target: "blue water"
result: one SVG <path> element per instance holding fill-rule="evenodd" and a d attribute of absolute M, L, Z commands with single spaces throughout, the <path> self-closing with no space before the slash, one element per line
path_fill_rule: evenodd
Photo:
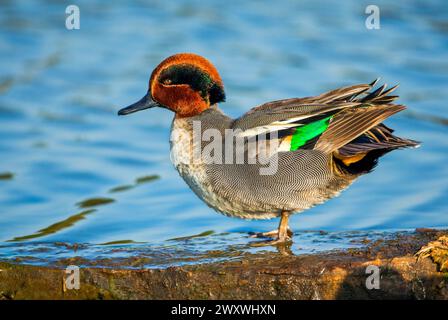
<path fill-rule="evenodd" d="M 220 236 L 218 242 L 229 246 L 248 243 L 246 232 L 274 230 L 278 221 L 247 221 L 223 217 L 206 206 L 191 192 L 172 166 L 169 159 L 169 131 L 172 115 L 168 110 L 153 110 L 122 118 L 116 117 L 116 111 L 141 97 L 146 91 L 150 72 L 164 58 L 176 52 L 194 52 L 209 58 L 218 68 L 225 84 L 228 101 L 220 106 L 230 115 L 237 116 L 263 102 L 285 98 L 314 95 L 339 86 L 368 82 L 378 77 L 391 85 L 399 83 L 400 102 L 410 108 L 387 121 L 399 135 L 424 142 L 421 148 L 394 152 L 384 157 L 375 172 L 360 179 L 339 197 L 292 218 L 290 227 L 298 232 L 294 252 L 300 252 L 300 240 L 307 242 L 304 231 L 323 230 L 333 233 L 398 230 L 407 230 L 419 227 L 448 227 L 448 167 L 446 163 L 448 151 L 448 2 L 443 0 L 394 2 L 376 1 L 380 9 L 381 26 L 380 30 L 368 30 L 364 23 L 367 16 L 364 11 L 369 1 L 342 1 L 335 3 L 320 1 L 267 1 L 239 2 L 197 1 L 129 1 L 123 2 L 77 1 L 81 14 L 81 30 L 66 30 L 65 25 L 65 4 L 52 1 L 8 1 L 0 3 L 0 244 L 3 257 L 12 257 L 28 246 L 58 242 L 97 245 L 116 241 L 131 240 L 149 246 L 164 246 L 168 239 L 189 236 L 211 231 Z M 198 249 L 214 247 L 215 236 L 211 235 L 195 242 Z M 79 202 L 99 198 L 104 202 L 101 206 L 92 200 L 83 206 Z M 39 257 L 41 253 L 30 249 L 27 255 Z M 136 184 L 136 179 L 149 176 L 148 180 Z M 314 250 L 321 248 L 321 241 L 316 241 Z M 184 240 L 175 243 L 181 251 Z M 326 249 L 341 247 L 336 242 Z M 120 186 L 118 193 L 109 191 Z"/>

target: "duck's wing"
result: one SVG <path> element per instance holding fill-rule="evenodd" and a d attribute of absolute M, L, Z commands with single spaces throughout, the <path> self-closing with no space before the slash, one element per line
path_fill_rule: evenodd
<path fill-rule="evenodd" d="M 348 144 L 359 136 L 375 127 L 392 115 L 407 108 L 401 105 L 372 105 L 374 106 L 359 107 L 334 115 L 331 120 L 332 120 L 328 127 L 320 136 L 313 148 L 327 153 L 331 153 L 339 149 Z"/>
<path fill-rule="evenodd" d="M 334 114 L 343 109 L 353 107 L 361 103 L 349 100 L 355 95 L 358 95 L 368 90 L 370 85 L 357 85 L 334 90 L 315 97 L 296 98 L 273 101 L 256 107 L 250 110 L 242 116 L 234 121 L 233 126 L 234 129 L 239 129 L 243 131 L 242 136 L 252 136 L 296 127 L 310 122 L 318 117 L 321 118 L 328 115 Z"/>
<path fill-rule="evenodd" d="M 401 105 L 397 105 L 390 103 L 398 97 L 389 95 L 396 87 L 385 90 L 386 84 L 373 91 L 377 80 L 369 84 L 362 84 L 338 89 L 324 93 L 319 96 L 275 101 L 267 103 L 252 109 L 234 122 L 232 127 L 241 131 L 239 135 L 245 137 L 257 136 L 268 133 L 278 138 L 280 143 L 279 151 L 294 151 L 298 149 L 310 149 L 319 150 L 326 153 L 331 153 L 345 146 L 366 132 L 376 138 L 372 141 L 382 143 L 376 147 L 386 148 L 390 144 L 396 147 L 397 141 L 393 136 L 382 139 L 381 133 L 377 139 L 374 133 L 369 132 L 390 116 L 406 108 Z M 365 152 L 360 145 L 356 145 L 360 152 Z M 374 147 L 370 143 L 369 148 Z"/>

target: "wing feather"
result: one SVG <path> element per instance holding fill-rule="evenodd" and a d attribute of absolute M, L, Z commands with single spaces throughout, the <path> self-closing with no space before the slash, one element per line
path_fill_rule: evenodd
<path fill-rule="evenodd" d="M 405 107 L 401 105 L 381 105 L 355 109 L 348 112 L 337 114 L 332 120 L 327 130 L 321 135 L 314 148 L 314 149 L 329 153 L 333 152 L 347 144 L 360 135 L 374 127 L 392 115 L 405 109 Z"/>
<path fill-rule="evenodd" d="M 359 136 L 369 131 L 390 116 L 406 108 L 401 105 L 395 105 L 391 103 L 399 96 L 388 95 L 397 88 L 397 85 L 387 90 L 385 84 L 374 90 L 379 78 L 369 84 L 361 84 L 339 88 L 314 97 L 294 98 L 269 102 L 254 108 L 233 122 L 232 128 L 242 130 L 241 136 L 246 137 L 255 136 L 274 132 L 278 132 L 283 140 L 288 142 L 298 127 L 329 117 L 331 118 L 328 128 L 319 136 L 313 138 L 313 143 L 306 144 L 306 148 L 311 148 L 330 153 L 342 147 Z M 359 144 L 356 148 L 363 148 Z"/>

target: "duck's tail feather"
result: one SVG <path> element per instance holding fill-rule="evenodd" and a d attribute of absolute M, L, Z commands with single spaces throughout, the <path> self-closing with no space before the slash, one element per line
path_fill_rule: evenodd
<path fill-rule="evenodd" d="M 375 167 L 379 158 L 389 152 L 395 149 L 413 147 L 417 147 L 421 144 L 416 141 L 395 136 L 392 129 L 381 123 L 366 132 L 341 148 L 335 151 L 333 155 L 335 162 L 339 169 L 352 174 L 362 174 L 372 171 Z"/>
<path fill-rule="evenodd" d="M 390 150 L 409 147 L 417 147 L 421 144 L 417 141 L 416 141 L 399 137 L 392 134 L 394 130 L 381 123 L 363 134 L 341 148 L 337 150 L 337 153 L 343 157 L 349 157 L 375 150 L 381 150 L 390 149 Z"/>

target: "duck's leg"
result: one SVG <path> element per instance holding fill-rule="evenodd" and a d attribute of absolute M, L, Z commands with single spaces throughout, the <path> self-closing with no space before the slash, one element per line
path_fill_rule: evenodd
<path fill-rule="evenodd" d="M 285 242 L 289 240 L 291 240 L 293 234 L 289 227 L 288 222 L 289 224 L 289 215 L 290 213 L 286 211 L 282 211 L 281 217 L 278 229 L 278 238 L 276 239 L 280 242 Z"/>
<path fill-rule="evenodd" d="M 261 233 L 257 233 L 253 235 L 251 235 L 251 237 L 258 238 L 273 238 L 276 243 L 286 242 L 287 241 L 292 239 L 293 233 L 289 228 L 288 224 L 290 212 L 286 211 L 282 211 L 281 216 L 281 217 L 278 229 L 267 232 Z"/>

